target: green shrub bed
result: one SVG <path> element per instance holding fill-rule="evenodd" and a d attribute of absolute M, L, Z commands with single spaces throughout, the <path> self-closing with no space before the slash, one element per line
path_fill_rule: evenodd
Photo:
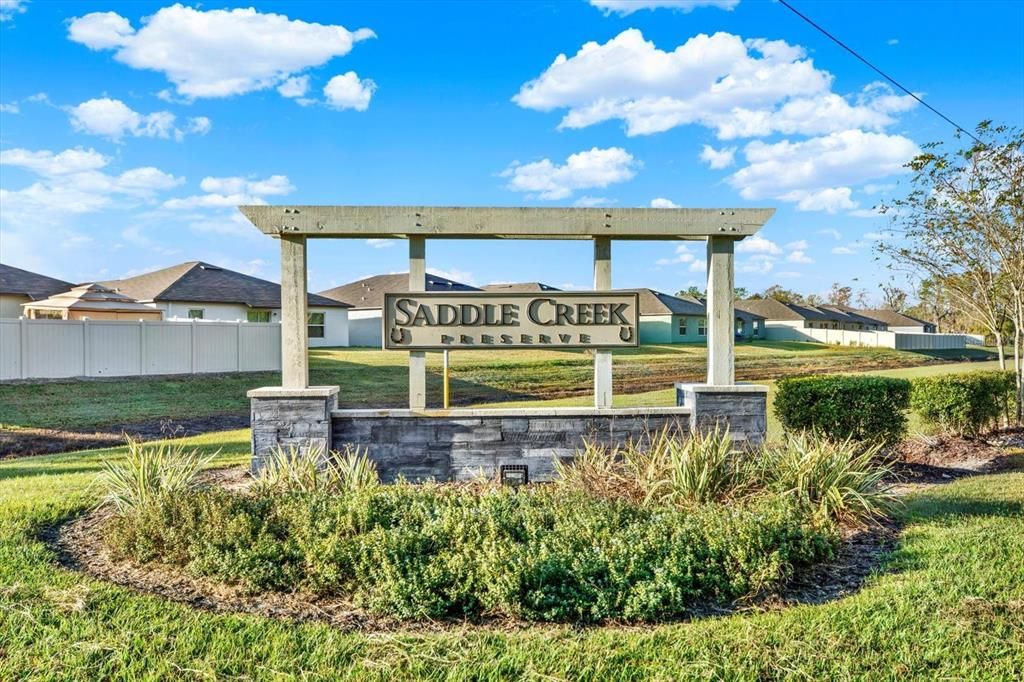
<path fill-rule="evenodd" d="M 909 380 L 876 376 L 831 375 L 826 376 L 785 378 L 777 381 L 774 409 L 776 415 L 786 432 L 813 431 L 838 440 L 872 441 L 888 444 L 900 441 L 906 429 L 906 411 L 909 406 L 911 387 Z"/>
<path fill-rule="evenodd" d="M 912 381 L 911 407 L 926 420 L 945 432 L 974 437 L 989 429 L 997 427 L 1000 419 L 1005 416 L 1009 418 L 1014 402 L 1015 384 L 1013 372 L 1005 371 L 981 371 L 969 373 L 917 378 Z"/>
<path fill-rule="evenodd" d="M 689 507 L 646 505 L 595 496 L 553 485 L 515 489 L 487 486 L 411 485 L 402 483 L 340 492 L 239 493 L 215 489 L 197 489 L 162 496 L 112 520 L 106 538 L 118 554 L 143 562 L 156 560 L 184 567 L 192 574 L 238 584 L 250 590 L 300 590 L 343 597 L 373 613 L 408 619 L 501 615 L 532 620 L 590 622 L 607 620 L 652 621 L 674 618 L 708 602 L 723 603 L 779 587 L 797 568 L 833 557 L 839 536 L 835 524 L 785 495 L 764 493 L 726 503 L 712 502 Z"/>

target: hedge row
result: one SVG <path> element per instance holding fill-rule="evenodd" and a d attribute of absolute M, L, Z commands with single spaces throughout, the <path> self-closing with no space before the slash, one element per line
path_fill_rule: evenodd
<path fill-rule="evenodd" d="M 909 380 L 874 376 L 849 376 L 841 375 L 787 378 L 778 381 L 774 410 L 784 429 L 789 432 L 812 430 L 837 439 L 869 440 L 891 444 L 904 437 L 907 409 L 913 409 L 927 422 L 944 432 L 973 437 L 998 425 L 1000 419 L 1011 414 L 1014 403 L 1014 378 L 1012 372 L 980 371 L 969 373 L 924 377 Z"/>

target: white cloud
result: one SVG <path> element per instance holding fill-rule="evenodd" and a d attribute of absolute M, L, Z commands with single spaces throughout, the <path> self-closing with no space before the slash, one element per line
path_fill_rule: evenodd
<path fill-rule="evenodd" d="M 355 43 L 376 36 L 369 28 L 350 31 L 341 25 L 325 25 L 290 19 L 284 15 L 258 12 L 255 8 L 205 11 L 177 4 L 160 9 L 144 20 L 137 31 L 125 17 L 112 12 L 96 12 L 71 20 L 68 31 L 70 39 L 94 50 L 114 50 L 115 59 L 133 68 L 162 72 L 174 86 L 179 95 L 189 98 L 226 97 L 275 87 L 308 68 L 320 66 L 334 58 L 348 54 Z"/>
<path fill-rule="evenodd" d="M 616 200 L 606 197 L 599 197 L 584 195 L 573 202 L 574 207 L 595 207 L 608 206 L 617 202 Z"/>
<path fill-rule="evenodd" d="M 342 75 L 334 76 L 326 85 L 323 91 L 328 105 L 336 109 L 353 109 L 357 111 L 366 111 L 376 87 L 375 82 L 369 79 L 360 79 L 356 72 L 350 71 Z"/>
<path fill-rule="evenodd" d="M 899 40 L 895 38 L 891 38 L 886 41 L 886 45 L 894 46 L 898 44 L 899 44 Z"/>
<path fill-rule="evenodd" d="M 693 122 L 714 129 L 721 139 L 770 135 L 774 133 L 824 134 L 856 127 L 880 130 L 894 122 L 892 115 L 915 106 L 914 98 L 897 96 L 885 85 L 873 83 L 851 99 L 831 92 L 832 74 L 816 68 L 802 47 L 763 39 L 746 39 L 724 32 L 696 35 L 671 51 L 660 50 L 637 29 L 628 29 L 605 43 L 587 42 L 571 57 L 561 53 L 539 77 L 524 84 L 512 100 L 522 107 L 543 111 L 567 109 L 559 128 L 581 128 L 617 118 L 625 122 L 628 135 L 653 134 Z"/>
<path fill-rule="evenodd" d="M 478 285 L 472 272 L 456 269 L 447 270 L 434 268 L 427 268 L 428 273 L 473 286 Z"/>
<path fill-rule="evenodd" d="M 736 253 L 750 253 L 773 254 L 778 254 L 782 253 L 782 249 L 774 242 L 765 238 L 759 234 L 754 234 L 738 242 L 735 248 Z"/>
<path fill-rule="evenodd" d="M 742 262 L 737 265 L 737 271 L 742 273 L 753 274 L 766 274 L 772 271 L 777 259 L 772 256 L 764 254 L 757 254 Z"/>
<path fill-rule="evenodd" d="M 812 263 L 815 261 L 808 256 L 804 250 L 798 249 L 793 251 L 787 256 L 786 261 L 795 263 L 806 264 Z"/>
<path fill-rule="evenodd" d="M 681 207 L 669 199 L 660 197 L 651 200 L 650 205 L 651 208 L 679 208 Z"/>
<path fill-rule="evenodd" d="M 854 255 L 858 253 L 855 249 L 845 246 L 838 246 L 832 248 L 831 253 L 838 255 Z"/>
<path fill-rule="evenodd" d="M 626 16 L 641 10 L 651 10 L 663 8 L 688 13 L 697 8 L 706 7 L 713 7 L 727 10 L 731 10 L 739 4 L 740 0 L 589 0 L 591 5 L 603 11 L 606 16 L 612 13 L 622 16 Z"/>
<path fill-rule="evenodd" d="M 395 240 L 389 239 L 372 238 L 370 239 L 366 239 L 366 243 L 370 246 L 374 248 L 389 248 L 395 245 Z"/>
<path fill-rule="evenodd" d="M 71 216 L 151 202 L 156 194 L 181 184 L 184 180 L 152 167 L 136 167 L 117 174 L 103 172 L 111 161 L 92 149 L 70 149 L 57 153 L 47 150 L 35 151 L 17 148 L 0 152 L 0 164 L 20 168 L 36 176 L 28 186 L 15 190 L 0 187 L 0 222 L 11 231 L 46 229 L 48 234 L 61 229 L 62 221 Z"/>
<path fill-rule="evenodd" d="M 175 127 L 176 116 L 169 111 L 160 111 L 149 114 L 140 114 L 129 107 L 122 101 L 105 97 L 92 99 L 67 109 L 73 128 L 77 131 L 109 138 L 114 141 L 120 141 L 124 136 L 170 138 L 182 139 L 186 133 L 204 134 L 209 131 L 212 122 L 206 117 L 190 118 L 185 130 Z"/>
<path fill-rule="evenodd" d="M 689 247 L 685 244 L 680 244 L 676 246 L 674 255 L 669 258 L 661 258 L 656 261 L 656 265 L 661 266 L 665 266 L 678 264 L 695 263 L 695 256 L 689 252 Z"/>
<path fill-rule="evenodd" d="M 863 235 L 863 238 L 872 241 L 881 241 L 885 240 L 890 239 L 894 236 L 891 232 L 868 232 Z"/>
<path fill-rule="evenodd" d="M 603 149 L 595 147 L 590 150 L 576 153 L 569 156 L 564 164 L 558 165 L 547 159 L 526 164 L 513 163 L 501 173 L 501 177 L 509 178 L 508 189 L 520 192 L 528 192 L 528 198 L 537 198 L 545 200 L 556 200 L 570 197 L 575 190 L 606 187 L 613 184 L 630 180 L 636 175 L 636 170 L 641 164 L 627 151 L 618 147 Z"/>
<path fill-rule="evenodd" d="M 207 194 L 195 195 L 167 200 L 163 204 L 163 208 L 175 210 L 201 208 L 231 208 L 247 204 L 266 204 L 265 196 L 287 195 L 295 189 L 286 175 L 273 175 L 263 179 L 252 179 L 238 176 L 220 177 L 206 177 L 201 180 L 200 187 Z"/>
<path fill-rule="evenodd" d="M 871 195 L 884 193 L 896 188 L 898 186 L 894 183 L 886 184 L 882 184 L 870 183 L 863 186 L 862 191 L 866 194 Z"/>
<path fill-rule="evenodd" d="M 708 145 L 704 145 L 700 155 L 700 159 L 708 164 L 711 169 L 723 169 L 733 165 L 737 147 L 728 147 L 717 150 Z"/>
<path fill-rule="evenodd" d="M 28 4 L 27 0 L 0 0 L 0 22 L 11 20 L 17 14 L 23 13 L 27 10 L 26 5 Z"/>
<path fill-rule="evenodd" d="M 806 250 L 810 247 L 806 240 L 797 240 L 786 244 L 785 248 L 790 251 L 795 250 Z"/>
<path fill-rule="evenodd" d="M 838 240 L 842 239 L 842 234 L 838 230 L 831 228 L 824 229 L 818 230 L 818 234 L 821 234 L 833 237 L 834 239 Z"/>
<path fill-rule="evenodd" d="M 688 270 L 692 272 L 706 272 L 706 262 L 703 260 L 695 260 L 689 264 Z"/>
<path fill-rule="evenodd" d="M 918 152 L 917 144 L 902 136 L 851 130 L 795 142 L 786 139 L 773 144 L 756 141 L 750 142 L 743 151 L 748 164 L 729 177 L 728 181 L 746 199 L 776 199 L 798 203 L 800 210 L 824 210 L 832 213 L 856 208 L 857 204 L 851 198 L 850 186 L 905 171 L 904 164 Z"/>
<path fill-rule="evenodd" d="M 309 75 L 303 75 L 301 76 L 291 77 L 283 82 L 277 87 L 277 91 L 283 96 L 289 98 L 297 98 L 305 96 L 309 88 Z"/>
<path fill-rule="evenodd" d="M 15 114 L 20 113 L 20 109 L 16 101 L 11 103 L 0 103 L 0 112 L 4 113 Z"/>

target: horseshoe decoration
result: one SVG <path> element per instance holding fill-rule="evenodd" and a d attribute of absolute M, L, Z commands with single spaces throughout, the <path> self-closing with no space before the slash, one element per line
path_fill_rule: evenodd
<path fill-rule="evenodd" d="M 408 344 L 411 339 L 411 334 L 407 329 L 401 328 L 401 329 L 393 326 L 390 332 L 390 338 L 393 343 L 398 344 Z"/>
<path fill-rule="evenodd" d="M 630 326 L 625 326 L 621 327 L 620 326 L 619 337 L 623 342 L 632 342 L 634 333 L 634 328 Z"/>

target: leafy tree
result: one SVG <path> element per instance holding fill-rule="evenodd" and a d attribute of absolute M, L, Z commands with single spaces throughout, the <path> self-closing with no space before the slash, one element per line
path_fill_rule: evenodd
<path fill-rule="evenodd" d="M 958 131 L 954 140 L 964 143 L 951 151 L 940 142 L 929 143 L 908 165 L 913 173 L 909 194 L 879 208 L 893 216 L 893 224 L 901 228 L 901 239 L 879 242 L 875 247 L 898 263 L 940 283 L 954 309 L 992 334 L 998 347 L 1000 365 L 1005 368 L 1004 341 L 1009 321 L 1014 348 L 1019 421 L 1024 400 L 1021 359 L 1024 336 L 1024 153 L 1024 133 L 1020 129 L 993 125 L 991 121 L 982 121 L 971 141 L 963 141 L 963 131 Z"/>
<path fill-rule="evenodd" d="M 883 306 L 888 309 L 898 312 L 903 312 L 907 309 L 908 296 L 907 292 L 893 284 L 882 284 L 881 287 Z"/>
<path fill-rule="evenodd" d="M 834 283 L 827 297 L 828 303 L 832 305 L 839 306 L 849 307 L 853 296 L 853 289 L 849 286 L 842 286 L 838 283 Z"/>
<path fill-rule="evenodd" d="M 799 303 L 803 301 L 803 297 L 798 293 L 794 291 L 786 289 L 778 284 L 767 287 L 762 293 L 754 295 L 754 298 L 767 299 L 772 299 L 780 301 L 784 303 Z"/>

